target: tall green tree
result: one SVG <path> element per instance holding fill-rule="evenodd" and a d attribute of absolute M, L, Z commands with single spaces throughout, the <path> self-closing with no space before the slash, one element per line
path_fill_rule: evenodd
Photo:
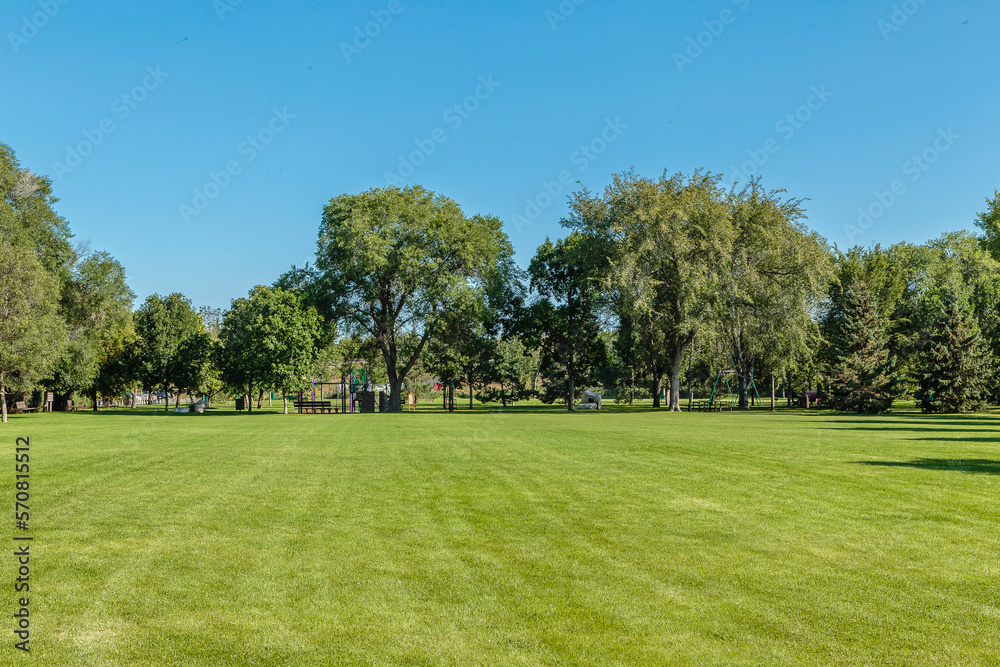
<path fill-rule="evenodd" d="M 620 334 L 633 336 L 633 348 L 643 352 L 647 369 L 652 374 L 654 407 L 659 407 L 664 377 L 670 377 L 669 408 L 674 411 L 679 410 L 681 365 L 684 354 L 710 309 L 718 290 L 718 267 L 725 262 L 732 235 L 732 227 L 720 185 L 721 175 L 697 171 L 691 175 L 663 173 L 658 180 L 639 177 L 632 172 L 614 175 L 602 197 L 592 196 L 585 190 L 575 195 L 571 201 L 571 215 L 565 224 L 583 233 L 604 239 L 610 260 L 604 284 L 609 291 L 620 320 L 629 324 L 620 328 Z"/>
<path fill-rule="evenodd" d="M 804 350 L 812 350 L 809 341 L 818 334 L 813 312 L 821 301 L 830 278 L 830 253 L 825 241 L 801 222 L 804 215 L 800 200 L 784 198 L 783 190 L 766 191 L 755 178 L 742 189 L 732 191 L 728 198 L 735 234 L 726 265 L 720 268 L 720 289 L 715 318 L 718 336 L 727 350 L 731 369 L 737 373 L 739 388 L 739 408 L 749 409 L 749 390 L 762 367 L 773 365 L 776 358 L 789 358 Z"/>
<path fill-rule="evenodd" d="M 919 348 L 918 389 L 916 396 L 923 411 L 930 413 L 961 413 L 984 408 L 990 374 L 989 367 L 983 364 L 986 350 L 971 308 L 953 286 L 944 286 L 929 302 L 929 309 L 922 328 L 922 342 Z"/>
<path fill-rule="evenodd" d="M 166 394 L 172 389 L 180 390 L 194 372 L 190 366 L 191 363 L 201 364 L 201 359 L 182 353 L 190 344 L 189 339 L 207 333 L 199 315 L 193 308 L 189 299 L 177 292 L 164 297 L 156 294 L 149 296 L 135 314 L 134 319 L 137 338 L 137 348 L 138 372 L 145 386 L 151 388 L 159 388 Z M 170 411 L 169 401 L 165 398 L 165 410 Z"/>
<path fill-rule="evenodd" d="M 386 366 L 390 391 L 389 410 L 401 411 L 401 391 L 404 380 L 417 361 L 432 334 L 435 319 L 460 298 L 461 294 L 514 252 L 498 218 L 487 216 L 466 217 L 454 201 L 415 185 L 404 189 L 393 187 L 336 197 L 325 207 L 318 242 L 317 265 L 323 274 L 333 318 L 345 324 L 349 333 L 364 332 L 376 341 Z"/>
<path fill-rule="evenodd" d="M 60 353 L 66 339 L 65 329 L 57 311 L 58 288 L 55 280 L 32 253 L 16 249 L 0 238 L 0 408 L 3 423 L 7 423 L 6 388 L 28 390 L 47 373 Z"/>
<path fill-rule="evenodd" d="M 550 403 L 562 398 L 570 411 L 575 410 L 575 402 L 578 388 L 597 383 L 597 370 L 607 364 L 607 349 L 600 337 L 600 284 L 595 277 L 599 273 L 603 259 L 584 235 L 576 231 L 554 243 L 548 239 L 537 251 L 530 264 L 531 289 L 541 297 L 526 310 L 526 338 L 529 345 L 541 349 L 540 366 L 545 384 L 541 396 L 542 400 Z"/>
<path fill-rule="evenodd" d="M 128 286 L 124 269 L 121 264 L 105 251 L 85 254 L 72 268 L 69 279 L 63 286 L 60 309 L 68 330 L 69 344 L 56 365 L 52 376 L 46 380 L 46 386 L 55 392 L 57 405 L 62 407 L 74 392 L 82 391 L 93 394 L 99 373 L 102 351 L 124 335 L 132 324 L 132 305 L 135 295 Z"/>
<path fill-rule="evenodd" d="M 309 385 L 309 378 L 317 353 L 316 343 L 321 335 L 322 320 L 313 306 L 304 307 L 296 294 L 279 288 L 257 286 L 250 291 L 248 297 L 235 300 L 224 316 L 220 332 L 219 364 L 224 382 L 230 386 L 245 391 L 253 399 L 255 390 L 278 390 L 284 395 L 304 388 Z M 288 413 L 287 398 L 284 398 L 284 413 Z M 252 412 L 252 399 L 248 410 Z"/>
<path fill-rule="evenodd" d="M 833 299 L 833 305 L 827 321 L 833 356 L 830 373 L 830 403 L 835 409 L 870 414 L 882 413 L 891 407 L 896 391 L 896 359 L 890 353 L 889 344 L 875 301 L 863 280 L 855 279 Z"/>

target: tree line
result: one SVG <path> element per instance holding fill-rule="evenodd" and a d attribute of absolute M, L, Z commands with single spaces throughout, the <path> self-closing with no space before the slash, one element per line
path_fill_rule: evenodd
<path fill-rule="evenodd" d="M 122 267 L 111 255 L 74 244 L 68 223 L 55 212 L 51 181 L 22 168 L 10 148 L 0 143 L 0 396 L 6 421 L 7 393 L 53 392 L 59 410 L 75 397 L 133 397 L 143 390 L 196 396 L 223 393 L 261 400 L 265 392 L 296 393 L 317 380 L 339 381 L 361 365 L 389 392 L 389 410 L 401 410 L 403 392 L 427 393 L 428 379 L 465 388 L 469 399 L 506 404 L 532 396 L 571 408 L 587 387 L 626 403 L 651 396 L 654 406 L 680 411 L 686 396 L 708 393 L 723 370 L 734 380 L 738 407 L 747 409 L 769 390 L 772 409 L 779 391 L 787 397 L 815 388 L 836 409 L 872 413 L 889 410 L 895 400 L 912 396 L 928 413 L 973 411 L 1000 399 L 992 381 L 1000 354 L 1000 194 L 995 193 L 975 222 L 981 233 L 956 232 L 927 243 L 839 250 L 806 226 L 803 201 L 754 181 L 724 188 L 721 175 L 704 171 L 647 178 L 630 171 L 615 175 L 599 194 L 582 188 L 569 197 L 564 236 L 539 246 L 526 271 L 515 265 L 512 245 L 495 215 L 466 215 L 456 201 L 418 186 L 382 188 L 335 197 L 323 208 L 314 263 L 292 269 L 222 310 L 195 307 L 183 294 L 152 295 L 136 308 Z"/>

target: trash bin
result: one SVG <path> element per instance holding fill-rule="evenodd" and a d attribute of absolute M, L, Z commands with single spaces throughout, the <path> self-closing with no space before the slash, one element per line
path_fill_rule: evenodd
<path fill-rule="evenodd" d="M 236 410 L 239 411 L 243 411 L 245 408 L 245 400 L 243 397 L 240 397 L 236 398 Z"/>

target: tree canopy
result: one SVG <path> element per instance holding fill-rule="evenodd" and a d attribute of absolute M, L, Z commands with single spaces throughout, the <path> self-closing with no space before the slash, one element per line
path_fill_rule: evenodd
<path fill-rule="evenodd" d="M 375 341 L 386 365 L 390 390 L 390 410 L 401 411 L 401 391 L 405 377 L 415 364 L 432 333 L 435 319 L 475 282 L 480 280 L 513 252 L 499 219 L 491 216 L 465 216 L 455 201 L 415 185 L 403 189 L 392 187 L 335 197 L 325 208 L 319 234 L 317 267 L 323 272 L 332 315 L 350 331 L 363 331 Z"/>

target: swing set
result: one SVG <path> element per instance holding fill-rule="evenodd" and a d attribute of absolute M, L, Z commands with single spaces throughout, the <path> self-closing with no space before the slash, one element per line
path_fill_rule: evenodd
<path fill-rule="evenodd" d="M 711 411 L 715 405 L 715 399 L 720 380 L 724 383 L 727 390 L 731 407 L 738 404 L 738 395 L 734 393 L 727 376 L 731 374 L 738 375 L 737 371 L 733 370 L 727 370 L 718 372 L 708 404 L 708 409 Z M 751 380 L 748 394 L 751 389 L 758 402 L 762 401 L 755 385 L 755 380 Z"/>

